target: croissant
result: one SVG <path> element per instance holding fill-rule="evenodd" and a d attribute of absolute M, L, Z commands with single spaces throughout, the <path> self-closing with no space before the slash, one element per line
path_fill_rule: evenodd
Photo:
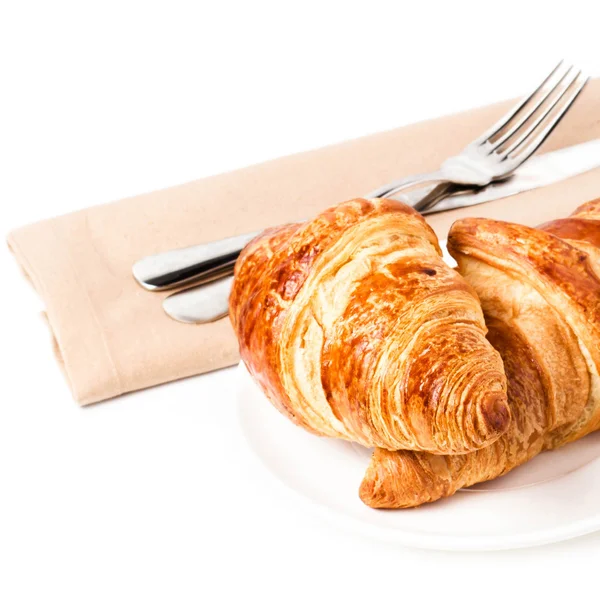
<path fill-rule="evenodd" d="M 489 330 L 489 340 L 502 356 L 508 382 L 508 396 L 513 418 L 505 435 L 488 447 L 462 456 L 439 456 L 424 452 L 376 450 L 359 492 L 363 501 L 372 507 L 393 508 L 414 506 L 451 495 L 461 488 L 498 477 L 537 455 L 578 439 L 600 427 L 600 199 L 582 206 L 569 218 L 550 222 L 536 229 L 487 219 L 466 219 L 456 222 L 450 231 L 448 248 L 458 263 L 458 269 L 479 295 Z"/>
<path fill-rule="evenodd" d="M 230 317 L 240 345 L 240 354 L 249 371 L 271 402 L 295 423 L 315 434 L 340 438 L 392 451 L 406 449 L 446 455 L 471 452 L 493 443 L 507 430 L 510 420 L 504 370 L 500 356 L 487 340 L 484 318 L 475 292 L 456 271 L 444 264 L 435 234 L 416 211 L 397 201 L 356 199 L 329 209 L 307 223 L 287 225 L 266 231 L 248 245 L 236 263 L 234 283 L 230 297 Z"/>

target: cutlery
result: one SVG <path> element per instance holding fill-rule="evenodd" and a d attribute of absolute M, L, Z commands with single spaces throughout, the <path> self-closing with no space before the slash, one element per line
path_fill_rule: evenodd
<path fill-rule="evenodd" d="M 372 198 L 393 196 L 401 191 L 426 184 L 430 187 L 425 191 L 402 199 L 424 214 L 450 209 L 448 204 L 439 204 L 443 198 L 461 190 L 457 186 L 482 187 L 507 177 L 528 159 L 555 127 L 584 87 L 587 79 L 579 69 L 564 66 L 562 61 L 546 78 L 538 88 L 497 123 L 455 157 L 446 160 L 438 171 L 397 180 L 378 189 L 367 196 Z M 211 281 L 230 271 L 240 251 L 258 232 L 154 255 L 138 261 L 133 268 L 134 277 L 146 290 L 157 291 Z"/>
<path fill-rule="evenodd" d="M 368 194 L 366 198 L 382 198 L 395 196 L 403 191 L 402 200 L 423 214 L 489 201 L 494 195 L 494 187 L 515 179 L 514 173 L 531 157 L 557 125 L 584 88 L 588 79 L 580 70 L 560 62 L 535 90 L 499 121 L 457 155 L 446 160 L 437 171 L 396 180 Z M 194 286 L 198 287 L 177 293 L 164 300 L 163 308 L 174 319 L 193 323 L 212 321 L 226 314 L 226 302 L 231 284 L 230 277 L 237 257 L 243 248 L 258 232 L 158 254 L 141 259 L 133 267 L 133 276 L 146 290 L 155 291 Z M 519 190 L 501 194 L 506 195 L 528 189 L 522 181 Z M 544 185 L 543 177 L 535 186 Z"/>
<path fill-rule="evenodd" d="M 536 89 L 498 122 L 456 156 L 446 160 L 438 171 L 400 179 L 377 189 L 365 197 L 372 198 L 391 197 L 404 190 L 418 187 L 417 193 L 401 198 L 424 215 L 449 209 L 449 205 L 439 203 L 450 194 L 457 194 L 462 188 L 483 187 L 508 177 L 535 152 L 558 123 L 581 92 L 587 81 L 582 71 L 560 62 Z M 141 259 L 133 267 L 133 276 L 148 291 L 157 291 L 211 281 L 231 271 L 237 257 L 245 245 L 260 232 L 252 233 L 158 254 Z"/>
<path fill-rule="evenodd" d="M 590 141 L 548 153 L 531 159 L 524 165 L 509 179 L 492 184 L 486 187 L 460 191 L 457 195 L 453 195 L 441 200 L 437 206 L 449 210 L 480 204 L 548 185 L 600 167 L 600 139 Z M 227 315 L 228 299 L 233 280 L 231 269 L 229 276 L 187 290 L 174 293 L 163 301 L 163 307 L 166 313 L 174 319 L 186 323 L 199 324 L 214 321 Z"/>

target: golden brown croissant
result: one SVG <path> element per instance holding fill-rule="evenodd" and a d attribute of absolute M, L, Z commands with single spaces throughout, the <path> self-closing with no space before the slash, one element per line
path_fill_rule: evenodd
<path fill-rule="evenodd" d="M 230 316 L 239 341 L 241 356 L 256 381 L 275 406 L 297 424 L 314 433 L 355 441 L 369 447 L 422 450 L 442 454 L 464 453 L 488 446 L 507 429 L 510 418 L 506 394 L 506 381 L 500 356 L 485 338 L 486 328 L 477 296 L 461 276 L 443 262 L 435 234 L 418 213 L 397 201 L 355 199 L 328 210 L 308 223 L 288 225 L 265 232 L 247 246 L 236 264 L 234 284 L 230 299 Z"/>
<path fill-rule="evenodd" d="M 449 235 L 449 250 L 458 262 L 460 272 L 475 289 L 480 297 L 489 330 L 489 339 L 502 356 L 508 381 L 508 392 L 513 418 L 506 434 L 494 444 L 470 454 L 444 457 L 420 452 L 376 450 L 360 490 L 362 501 L 373 507 L 392 508 L 414 506 L 450 495 L 460 488 L 500 476 L 545 450 L 556 448 L 600 428 L 600 199 L 582 206 L 569 218 L 551 222 L 536 229 L 484 219 L 465 219 L 455 223 Z"/>

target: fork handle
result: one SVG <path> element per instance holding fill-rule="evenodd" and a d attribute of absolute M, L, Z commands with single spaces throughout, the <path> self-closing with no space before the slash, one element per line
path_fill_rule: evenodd
<path fill-rule="evenodd" d="M 404 190 L 425 185 L 447 181 L 447 177 L 440 171 L 435 171 L 430 173 L 420 174 L 399 179 L 389 183 L 367 194 L 365 198 L 383 198 L 390 197 Z"/>
<path fill-rule="evenodd" d="M 207 282 L 213 279 L 232 273 L 234 264 L 242 250 L 260 231 L 170 251 L 145 257 L 134 264 L 133 269 L 133 275 L 140 285 L 149 291 L 167 290 L 189 284 Z"/>
<path fill-rule="evenodd" d="M 233 271 L 233 265 L 244 247 L 260 232 L 255 232 L 216 241 L 148 256 L 135 263 L 132 270 L 135 278 L 141 286 L 150 291 L 161 291 L 189 285 L 195 283 L 199 284 L 210 281 Z M 392 196 L 403 190 L 440 181 L 442 177 L 440 171 L 397 180 L 368 194 L 367 198 L 380 198 Z M 408 196 L 405 201 L 411 205 L 411 200 Z"/>

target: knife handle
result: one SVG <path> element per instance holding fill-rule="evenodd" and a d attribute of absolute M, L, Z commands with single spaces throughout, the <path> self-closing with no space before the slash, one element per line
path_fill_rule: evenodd
<path fill-rule="evenodd" d="M 162 304 L 164 310 L 168 316 L 177 321 L 189 324 L 203 324 L 212 322 L 227 316 L 228 310 L 229 297 L 233 284 L 234 278 L 232 274 L 226 277 L 221 278 L 194 288 L 176 292 L 165 298 Z"/>

